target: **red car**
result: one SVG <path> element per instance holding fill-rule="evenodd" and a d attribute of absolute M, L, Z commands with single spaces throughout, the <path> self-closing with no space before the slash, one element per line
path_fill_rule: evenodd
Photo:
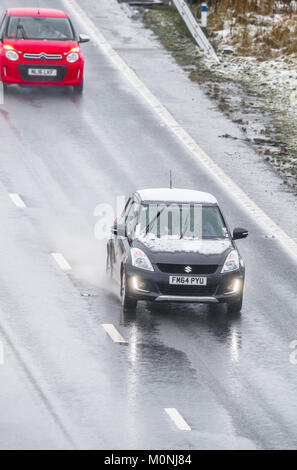
<path fill-rule="evenodd" d="M 5 88 L 8 84 L 31 85 L 52 85 L 73 86 L 76 93 L 83 93 L 84 59 L 79 43 L 89 42 L 89 38 L 85 35 L 77 36 L 69 17 L 65 12 L 59 10 L 35 8 L 6 9 L 0 20 L 0 77 Z"/>

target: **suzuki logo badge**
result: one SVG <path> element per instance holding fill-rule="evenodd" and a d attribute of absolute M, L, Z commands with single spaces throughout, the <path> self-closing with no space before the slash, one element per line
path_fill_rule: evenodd
<path fill-rule="evenodd" d="M 191 273 L 192 272 L 192 268 L 190 266 L 186 266 L 185 268 L 185 272 L 187 273 Z"/>

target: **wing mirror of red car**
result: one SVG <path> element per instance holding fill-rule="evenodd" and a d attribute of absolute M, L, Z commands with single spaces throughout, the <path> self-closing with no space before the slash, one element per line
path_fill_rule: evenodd
<path fill-rule="evenodd" d="M 90 41 L 90 37 L 84 34 L 80 34 L 79 37 L 79 41 L 77 42 L 82 43 L 86 43 Z"/>
<path fill-rule="evenodd" d="M 243 239 L 247 237 L 248 235 L 248 230 L 241 228 L 235 228 L 233 232 L 233 240 Z"/>

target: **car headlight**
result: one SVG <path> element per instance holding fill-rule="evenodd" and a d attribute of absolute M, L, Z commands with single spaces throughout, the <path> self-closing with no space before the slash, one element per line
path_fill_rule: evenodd
<path fill-rule="evenodd" d="M 12 50 L 8 50 L 5 55 L 6 55 L 6 58 L 12 61 L 17 61 L 19 58 L 19 56 L 17 52 Z"/>
<path fill-rule="evenodd" d="M 71 53 L 67 56 L 67 61 L 70 63 L 74 63 L 78 61 L 79 59 L 79 54 L 75 52 Z"/>
<path fill-rule="evenodd" d="M 146 254 L 141 250 L 137 248 L 131 248 L 132 265 L 135 267 L 146 270 L 153 271 L 154 271 L 152 264 Z"/>
<path fill-rule="evenodd" d="M 223 273 L 235 271 L 239 269 L 239 256 L 237 250 L 234 250 L 230 252 L 226 259 L 223 267 L 221 273 Z"/>

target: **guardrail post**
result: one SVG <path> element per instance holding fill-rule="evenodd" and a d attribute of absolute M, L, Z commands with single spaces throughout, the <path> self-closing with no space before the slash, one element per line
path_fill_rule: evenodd
<path fill-rule="evenodd" d="M 202 3 L 201 8 L 201 27 L 206 28 L 207 26 L 207 20 L 208 16 L 207 7 L 207 3 Z"/>
<path fill-rule="evenodd" d="M 186 24 L 194 39 L 198 45 L 201 50 L 203 50 L 206 54 L 210 56 L 218 63 L 220 62 L 216 54 L 214 49 L 199 24 L 195 19 L 188 6 L 185 0 L 172 0 L 180 14 L 182 18 Z M 207 17 L 207 6 L 205 3 L 206 9 L 206 19 Z"/>

